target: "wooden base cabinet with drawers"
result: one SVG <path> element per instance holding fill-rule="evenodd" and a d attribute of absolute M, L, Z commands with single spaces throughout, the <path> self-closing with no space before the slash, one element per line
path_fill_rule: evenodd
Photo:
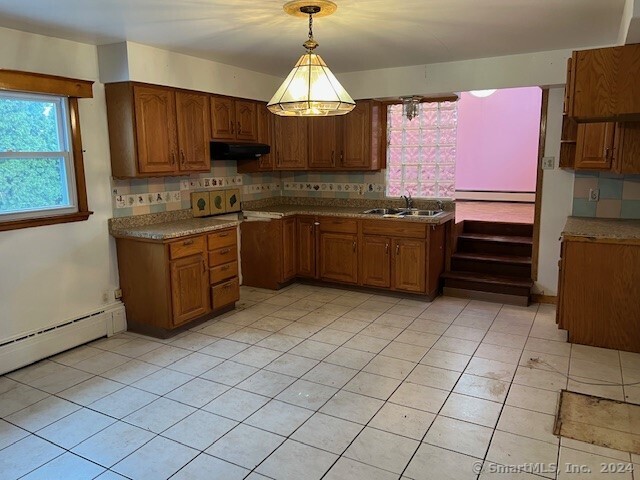
<path fill-rule="evenodd" d="M 303 215 L 268 221 L 242 222 L 243 283 L 249 286 L 277 289 L 298 278 L 338 284 L 383 289 L 398 292 L 426 295 L 433 299 L 440 289 L 440 275 L 444 271 L 446 224 L 436 225 L 398 220 L 364 220 L 348 218 Z M 295 221 L 294 237 L 285 222 Z M 290 274 L 290 258 L 295 260 L 294 275 Z"/>
<path fill-rule="evenodd" d="M 130 330 L 161 337 L 170 336 L 172 330 L 211 314 L 220 313 L 233 307 L 239 296 L 237 241 L 236 228 L 231 228 L 204 235 L 191 236 L 164 242 L 129 238 L 116 238 L 120 282 Z"/>

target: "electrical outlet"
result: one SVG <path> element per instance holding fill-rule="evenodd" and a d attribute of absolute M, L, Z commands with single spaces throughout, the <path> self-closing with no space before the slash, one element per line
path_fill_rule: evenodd
<path fill-rule="evenodd" d="M 543 157 L 542 162 L 542 169 L 554 169 L 555 167 L 555 157 Z"/>
<path fill-rule="evenodd" d="M 118 288 L 120 289 L 116 289 L 114 293 L 114 296 L 116 300 L 121 299 L 123 294 L 122 293 L 122 289 Z"/>
<path fill-rule="evenodd" d="M 110 290 L 104 290 L 102 294 L 102 302 L 104 303 L 108 303 L 110 299 L 111 294 Z"/>
<path fill-rule="evenodd" d="M 589 192 L 589 202 L 595 202 L 599 201 L 599 189 L 590 189 Z"/>

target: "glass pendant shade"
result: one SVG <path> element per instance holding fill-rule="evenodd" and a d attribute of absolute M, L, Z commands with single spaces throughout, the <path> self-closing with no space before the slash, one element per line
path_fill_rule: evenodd
<path fill-rule="evenodd" d="M 272 113 L 282 116 L 331 116 L 348 114 L 355 106 L 355 102 L 342 86 L 318 54 L 309 51 L 302 55 L 290 73 L 270 101 L 267 106 Z"/>

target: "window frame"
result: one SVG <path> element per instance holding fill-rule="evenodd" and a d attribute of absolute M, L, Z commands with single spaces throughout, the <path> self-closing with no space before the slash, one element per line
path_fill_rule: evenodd
<path fill-rule="evenodd" d="M 40 94 L 57 97 L 66 97 L 66 111 L 65 120 L 69 130 L 68 139 L 68 147 L 70 160 L 67 175 L 73 178 L 72 184 L 75 191 L 76 207 L 73 212 L 45 214 L 53 210 L 39 210 L 46 215 L 34 215 L 34 217 L 3 220 L 0 216 L 0 231 L 3 231 L 87 220 L 93 213 L 88 207 L 85 175 L 78 103 L 78 98 L 93 98 L 92 81 L 81 80 L 43 74 L 0 69 L 0 90 L 26 94 Z"/>

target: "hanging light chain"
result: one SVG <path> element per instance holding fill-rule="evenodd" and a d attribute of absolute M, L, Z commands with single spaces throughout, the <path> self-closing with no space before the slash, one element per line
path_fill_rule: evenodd
<path fill-rule="evenodd" d="M 312 31 L 313 25 L 313 14 L 310 13 L 309 16 L 309 31 L 308 36 L 309 40 L 313 40 L 313 29 Z"/>

